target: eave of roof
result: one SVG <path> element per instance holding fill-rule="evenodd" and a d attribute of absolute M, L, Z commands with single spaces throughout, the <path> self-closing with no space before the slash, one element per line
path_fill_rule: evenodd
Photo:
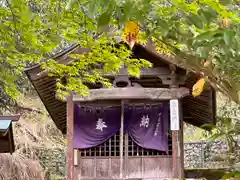
<path fill-rule="evenodd" d="M 17 116 L 0 116 L 0 120 L 5 120 L 18 121 L 20 119 L 20 115 L 15 115 Z"/>
<path fill-rule="evenodd" d="M 8 130 L 12 122 L 11 120 L 0 120 L 0 132 L 4 132 Z"/>
<path fill-rule="evenodd" d="M 78 47 L 80 46 L 79 44 L 75 43 L 73 44 L 69 47 L 68 48 L 61 51 L 57 53 L 50 58 L 48 59 L 56 59 L 60 58 L 60 57 L 70 53 Z M 38 63 L 30 67 L 26 68 L 25 69 L 24 71 L 26 72 L 33 69 L 38 68 L 41 66 L 41 63 Z"/>
<path fill-rule="evenodd" d="M 47 73 L 37 79 L 31 79 L 30 73 L 44 71 L 42 70 L 37 70 L 42 68 L 40 64 L 31 68 L 28 68 L 25 72 L 37 91 L 47 110 L 57 126 L 64 134 L 66 130 L 66 103 L 58 100 L 55 97 L 55 79 L 47 76 Z M 216 98 L 215 96 L 215 92 L 211 87 L 209 90 L 205 90 L 200 97 L 195 98 L 191 96 L 187 97 L 183 99 L 184 103 L 184 114 L 193 115 L 196 118 L 186 118 L 185 121 L 195 125 L 200 126 L 205 123 L 216 123 L 215 115 L 216 111 L 216 106 L 215 102 Z M 152 51 L 141 45 L 137 45 L 143 50 L 151 56 L 149 57 L 158 61 L 163 61 L 168 64 L 172 64 L 173 59 L 172 58 L 164 55 L 160 55 Z M 61 53 L 55 56 L 54 56 L 56 60 L 60 59 L 70 53 L 75 51 L 80 45 L 75 45 Z M 199 76 L 193 73 L 186 85 L 187 88 L 191 89 L 193 85 L 196 81 Z M 197 111 L 194 109 L 198 109 Z"/>

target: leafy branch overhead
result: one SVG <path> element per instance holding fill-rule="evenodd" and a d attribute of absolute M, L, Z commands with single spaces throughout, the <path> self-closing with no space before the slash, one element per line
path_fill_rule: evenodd
<path fill-rule="evenodd" d="M 122 66 L 127 66 L 130 74 L 134 76 L 139 76 L 140 72 L 140 68 L 146 67 L 150 67 L 151 65 L 147 60 L 130 59 L 130 55 L 131 51 L 124 46 L 119 47 L 115 47 L 115 42 L 110 39 L 104 37 L 96 40 L 91 45 L 91 52 L 82 55 L 76 54 L 71 54 L 70 57 L 74 61 L 70 64 L 65 65 L 63 64 L 58 64 L 55 60 L 47 61 L 42 67 L 52 73 L 48 75 L 57 77 L 59 80 L 57 84 L 57 91 L 59 95 L 63 97 L 68 94 L 68 91 L 74 91 L 84 96 L 89 94 L 87 83 L 95 84 L 99 83 L 107 87 L 111 87 L 111 84 L 108 79 L 103 77 L 104 74 L 111 73 L 117 73 Z M 79 76 L 81 78 L 75 78 Z"/>
<path fill-rule="evenodd" d="M 71 65 L 61 65 L 57 64 L 53 61 L 49 61 L 44 67 L 53 75 L 60 79 L 68 77 L 67 86 L 60 81 L 58 84 L 59 92 L 64 86 L 68 89 L 86 95 L 88 89 L 83 85 L 87 82 L 94 83 L 102 83 L 107 86 L 111 84 L 101 76 L 105 71 L 117 72 L 122 65 L 128 66 L 131 74 L 138 76 L 140 67 L 148 67 L 151 65 L 142 60 L 140 61 L 129 58 L 130 51 L 124 47 L 119 49 L 114 46 L 114 43 L 121 41 L 124 33 L 124 28 L 127 22 L 132 21 L 137 22 L 140 27 L 139 35 L 137 41 L 144 44 L 150 37 L 154 43 L 157 51 L 168 55 L 167 57 L 179 66 L 183 66 L 189 70 L 201 74 L 202 78 L 218 90 L 224 93 L 239 104 L 240 78 L 240 38 L 240 21 L 237 3 L 234 1 L 226 1 L 222 4 L 216 0 L 210 0 L 192 1 L 188 3 L 184 0 L 173 0 L 169 1 L 163 0 L 128 0 L 124 1 L 116 0 L 112 1 L 106 0 L 70 0 L 66 1 L 60 0 L 52 0 L 48 1 L 42 0 L 31 1 L 27 0 L 10 0 L 4 2 L 0 10 L 1 23 L 0 28 L 1 43 L 0 54 L 0 63 L 9 65 L 8 69 L 13 69 L 13 76 L 18 75 L 22 71 L 22 67 L 30 62 L 38 62 L 48 58 L 51 53 L 59 50 L 67 44 L 77 43 L 84 48 L 92 48 L 91 52 L 85 55 L 71 55 L 76 61 Z M 7 89 L 13 89 L 15 79 L 7 79 L 1 75 L 0 76 Z M 76 80 L 74 76 L 81 76 L 81 79 Z M 227 3 L 230 2 L 231 6 Z"/>

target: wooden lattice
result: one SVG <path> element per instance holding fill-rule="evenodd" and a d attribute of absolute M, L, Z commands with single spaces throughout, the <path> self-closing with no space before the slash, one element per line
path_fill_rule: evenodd
<path fill-rule="evenodd" d="M 99 157 L 99 156 L 103 157 L 120 156 L 120 133 L 118 132 L 107 141 L 98 146 L 86 149 L 78 150 L 80 151 L 80 155 L 84 157 L 90 156 L 94 157 L 95 156 Z M 143 148 L 139 146 L 132 140 L 130 136 L 126 133 L 124 136 L 123 155 L 134 156 L 152 156 L 171 155 L 172 153 L 172 140 L 170 134 L 168 140 L 169 147 L 169 151 L 168 153 L 150 149 Z"/>

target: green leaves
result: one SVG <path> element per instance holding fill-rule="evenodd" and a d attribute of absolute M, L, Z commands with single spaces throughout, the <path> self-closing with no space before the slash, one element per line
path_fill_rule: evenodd
<path fill-rule="evenodd" d="M 32 6 L 25 0 L 16 1 L 16 0 L 6 1 L 6 5 L 0 8 L 0 19 L 1 23 L 0 28 L 0 59 L 1 67 L 4 67 L 4 73 L 5 74 L 1 73 L 1 78 L 0 82 L 3 86 L 4 90 L 13 98 L 17 98 L 19 94 L 19 90 L 17 86 L 18 80 L 22 78 L 22 73 L 25 65 L 32 62 L 37 63 L 49 53 L 53 51 L 60 42 L 57 38 L 54 38 L 55 42 L 49 37 L 49 33 L 55 33 L 56 31 L 50 28 L 45 24 L 44 20 L 48 19 L 42 14 L 37 13 L 33 11 Z"/>
<path fill-rule="evenodd" d="M 131 76 L 139 78 L 140 76 L 140 69 L 143 68 L 148 68 L 152 66 L 152 64 L 145 60 L 131 59 L 127 60 L 129 61 L 125 61 L 125 63 L 128 69 L 128 71 Z"/>
<path fill-rule="evenodd" d="M 233 41 L 234 36 L 234 32 L 231 30 L 225 30 L 224 32 L 224 36 L 223 36 L 225 44 L 228 46 L 232 46 L 231 45 Z"/>
<path fill-rule="evenodd" d="M 209 8 L 202 8 L 198 10 L 198 15 L 200 16 L 201 22 L 202 20 L 205 24 L 209 24 L 215 21 L 213 20 L 216 20 L 217 16 L 217 14 L 213 9 Z"/>
<path fill-rule="evenodd" d="M 216 127 L 216 125 L 207 123 L 203 125 L 202 124 L 201 128 L 206 129 L 215 129 Z"/>
<path fill-rule="evenodd" d="M 194 39 L 198 41 L 201 40 L 209 40 L 207 41 L 214 39 L 214 37 L 217 33 L 217 31 L 207 31 L 205 32 L 200 34 L 194 38 Z"/>
<path fill-rule="evenodd" d="M 229 11 L 227 6 L 216 1 L 203 0 L 200 2 L 195 2 L 187 3 L 182 0 L 175 0 L 170 2 L 154 0 L 128 0 L 124 1 L 116 0 L 111 1 L 107 0 L 86 0 L 80 1 L 74 0 L 62 1 L 51 0 L 47 2 L 40 0 L 32 2 L 35 5 L 30 7 L 28 0 L 13 0 L 5 7 L 0 7 L 0 59 L 2 59 L 2 63 L 10 64 L 15 74 L 19 74 L 20 68 L 14 67 L 22 67 L 27 63 L 32 62 L 36 63 L 43 59 L 47 59 L 49 55 L 59 51 L 69 44 L 75 43 L 79 43 L 82 47 L 91 48 L 92 52 L 82 57 L 78 57 L 76 63 L 69 67 L 53 64 L 45 67 L 58 77 L 62 77 L 67 74 L 69 76 L 79 76 L 83 77 L 82 81 L 108 83 L 100 77 L 106 72 L 111 72 L 116 73 L 122 65 L 126 65 L 131 75 L 135 76 L 139 76 L 139 68 L 150 65 L 141 60 L 130 60 L 129 57 L 130 52 L 126 50 L 113 48 L 112 44 L 117 43 L 105 35 L 108 33 L 101 33 L 102 38 L 96 40 L 100 33 L 105 30 L 105 27 L 118 27 L 115 33 L 118 36 L 122 36 L 122 27 L 130 20 L 134 20 L 139 22 L 144 35 L 140 40 L 145 43 L 149 36 L 160 41 L 154 41 L 158 50 L 163 48 L 160 42 L 166 43 L 173 48 L 169 54 L 183 57 L 184 64 L 192 66 L 191 68 L 209 75 L 218 89 L 232 97 L 237 102 L 238 97 L 235 93 L 240 91 L 239 74 L 240 30 L 239 19 L 236 15 L 236 11 Z M 200 62 L 202 59 L 211 60 L 213 67 L 203 68 Z M 227 17 L 229 20 L 230 28 L 223 28 L 222 23 L 223 17 Z M 92 74 L 83 73 L 88 69 L 93 69 Z M 73 86 L 68 88 L 80 88 L 80 86 Z M 83 84 L 86 82 L 78 82 Z"/>
<path fill-rule="evenodd" d="M 71 9 L 74 4 L 77 3 L 77 0 L 68 0 L 67 5 L 66 3 L 65 9 L 67 10 Z"/>
<path fill-rule="evenodd" d="M 187 21 L 189 24 L 189 25 L 193 25 L 198 28 L 200 29 L 203 28 L 203 23 L 201 19 L 198 15 L 192 14 L 186 17 Z"/>
<path fill-rule="evenodd" d="M 111 16 L 112 15 L 107 12 L 103 12 L 105 13 L 102 13 L 98 19 L 98 25 L 99 27 L 106 26 L 109 24 Z"/>
<path fill-rule="evenodd" d="M 240 172 L 228 172 L 230 173 L 226 173 L 222 178 L 222 180 L 228 180 L 233 178 L 236 179 L 234 178 L 238 179 L 240 176 Z"/>
<path fill-rule="evenodd" d="M 131 19 L 131 15 L 134 10 L 135 12 L 135 9 L 133 9 L 134 5 L 132 0 L 127 0 L 123 2 L 122 6 L 123 7 L 119 9 L 120 11 L 119 18 L 118 16 L 119 20 L 119 23 L 123 24 L 127 22 L 127 21 Z"/>

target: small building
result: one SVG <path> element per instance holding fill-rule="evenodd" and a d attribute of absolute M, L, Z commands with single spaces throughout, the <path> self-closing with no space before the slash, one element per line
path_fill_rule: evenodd
<path fill-rule="evenodd" d="M 15 150 L 13 135 L 13 131 L 12 124 L 13 121 L 18 121 L 20 117 L 21 116 L 0 116 L 0 153 L 13 153 Z"/>
<path fill-rule="evenodd" d="M 183 121 L 199 127 L 206 123 L 216 124 L 216 95 L 215 91 L 212 87 L 207 85 L 201 95 L 197 97 L 191 96 L 191 90 L 193 86 L 199 78 L 199 75 L 193 72 L 187 73 L 186 69 L 176 66 L 174 59 L 164 55 L 157 53 L 147 46 L 139 44 L 135 44 L 132 51 L 135 58 L 145 59 L 152 63 L 154 67 L 147 69 L 142 69 L 140 78 L 130 77 L 126 69 L 122 69 L 118 75 L 104 75 L 113 82 L 114 88 L 107 89 L 98 85 L 90 85 L 90 96 L 86 97 L 82 97 L 74 93 L 69 97 L 64 100 L 60 100 L 57 96 L 56 91 L 56 77 L 49 77 L 47 72 L 41 68 L 41 65 L 34 66 L 26 70 L 26 74 L 34 86 L 46 108 L 56 125 L 64 134 L 67 134 L 68 148 L 67 160 L 68 172 L 68 180 L 93 180 L 97 179 L 108 180 L 133 179 L 151 180 L 176 178 L 183 179 L 184 175 L 183 146 Z M 73 46 L 53 57 L 59 62 L 65 64 L 71 61 L 70 53 L 78 53 L 89 52 L 89 49 L 80 48 L 77 44 Z"/>

